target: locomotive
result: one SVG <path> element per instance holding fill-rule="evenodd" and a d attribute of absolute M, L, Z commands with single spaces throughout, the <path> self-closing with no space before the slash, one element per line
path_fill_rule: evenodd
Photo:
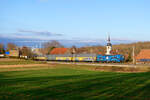
<path fill-rule="evenodd" d="M 117 63 L 122 62 L 125 60 L 125 59 L 123 55 L 108 55 L 102 56 L 104 55 L 98 55 L 97 57 L 97 61 L 100 62 L 119 62 Z"/>

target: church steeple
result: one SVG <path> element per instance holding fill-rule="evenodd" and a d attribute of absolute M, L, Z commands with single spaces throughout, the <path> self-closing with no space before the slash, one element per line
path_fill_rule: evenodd
<path fill-rule="evenodd" d="M 110 39 L 110 35 L 108 35 L 107 43 L 106 50 L 106 55 L 111 55 L 112 45 Z"/>
<path fill-rule="evenodd" d="M 108 42 L 110 42 L 110 35 L 108 35 Z"/>
<path fill-rule="evenodd" d="M 107 44 L 107 46 L 112 46 L 110 39 L 110 35 L 108 35 Z"/>

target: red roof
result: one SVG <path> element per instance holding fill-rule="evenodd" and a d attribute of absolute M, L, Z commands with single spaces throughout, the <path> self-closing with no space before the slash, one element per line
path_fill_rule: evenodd
<path fill-rule="evenodd" d="M 140 53 L 137 55 L 136 59 L 150 59 L 150 49 L 142 49 Z"/>
<path fill-rule="evenodd" d="M 65 54 L 68 50 L 68 48 L 55 48 L 49 53 L 52 54 Z"/>

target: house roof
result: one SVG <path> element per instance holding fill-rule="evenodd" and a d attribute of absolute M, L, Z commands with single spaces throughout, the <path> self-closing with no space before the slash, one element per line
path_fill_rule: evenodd
<path fill-rule="evenodd" d="M 150 59 L 150 49 L 142 49 L 138 55 L 137 55 L 136 59 Z"/>
<path fill-rule="evenodd" d="M 63 54 L 67 53 L 68 49 L 69 48 L 55 48 L 49 53 L 52 54 Z"/>

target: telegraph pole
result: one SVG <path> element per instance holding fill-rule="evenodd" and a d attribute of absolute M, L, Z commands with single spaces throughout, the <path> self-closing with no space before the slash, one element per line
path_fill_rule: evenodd
<path fill-rule="evenodd" d="M 133 64 L 136 65 L 135 54 L 135 46 L 133 46 Z"/>
<path fill-rule="evenodd" d="M 76 60 L 75 62 L 75 59 L 76 47 L 74 46 L 72 46 L 72 63 L 73 61 L 75 65 Z"/>
<path fill-rule="evenodd" d="M 90 55 L 91 54 L 93 54 L 93 49 L 91 47 L 90 51 Z M 94 59 L 93 55 L 92 56 L 92 61 L 94 64 Z"/>

